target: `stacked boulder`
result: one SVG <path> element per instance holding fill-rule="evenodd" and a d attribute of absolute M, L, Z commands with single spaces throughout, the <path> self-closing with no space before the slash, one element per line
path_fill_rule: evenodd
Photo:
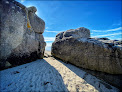
<path fill-rule="evenodd" d="M 6 65 L 10 65 L 14 66 L 29 62 L 35 60 L 39 58 L 43 58 L 44 57 L 44 53 L 46 44 L 43 37 L 42 33 L 44 32 L 45 26 L 45 22 L 34 13 L 38 10 L 34 7 L 30 7 L 28 8 L 18 2 L 14 0 L 3 0 L 1 1 L 0 2 L 0 8 L 1 22 L 0 29 L 1 27 L 0 36 L 0 68 L 2 69 L 6 67 L 8 66 Z"/>

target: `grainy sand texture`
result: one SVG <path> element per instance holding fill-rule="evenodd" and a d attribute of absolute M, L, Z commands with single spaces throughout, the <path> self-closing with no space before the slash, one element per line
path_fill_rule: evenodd
<path fill-rule="evenodd" d="M 1 92 L 16 92 L 41 91 L 59 91 L 82 92 L 118 92 L 118 89 L 104 82 L 89 74 L 73 65 L 64 63 L 60 60 L 54 59 L 56 58 L 49 56 L 51 57 L 45 57 L 44 59 L 40 59 L 33 62 L 22 65 L 4 70 L 0 71 L 1 78 L 0 89 Z M 49 55 L 50 53 L 51 52 L 46 53 Z"/>

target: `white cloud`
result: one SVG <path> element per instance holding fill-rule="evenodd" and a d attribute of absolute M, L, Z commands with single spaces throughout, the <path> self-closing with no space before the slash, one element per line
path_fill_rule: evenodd
<path fill-rule="evenodd" d="M 48 27 L 45 28 L 46 30 L 50 28 Z"/>
<path fill-rule="evenodd" d="M 45 32 L 48 32 L 57 33 L 64 32 L 62 31 L 51 31 L 45 30 Z"/>
<path fill-rule="evenodd" d="M 55 39 L 55 37 L 44 37 L 45 39 L 45 41 L 54 41 Z"/>
<path fill-rule="evenodd" d="M 122 30 L 122 27 L 117 28 L 108 30 L 106 30 L 107 32 L 111 31 L 115 31 Z"/>
<path fill-rule="evenodd" d="M 52 43 L 46 43 L 46 50 L 51 50 Z"/>
<path fill-rule="evenodd" d="M 105 37 L 110 36 L 121 35 L 122 33 L 120 31 L 119 33 L 115 33 L 103 35 L 92 36 L 95 37 Z"/>
<path fill-rule="evenodd" d="M 37 11 L 36 10 L 36 15 L 38 15 L 39 17 L 39 12 Z"/>
<path fill-rule="evenodd" d="M 52 45 L 52 43 L 46 43 L 46 47 L 51 47 Z"/>
<path fill-rule="evenodd" d="M 121 24 L 121 22 L 117 23 L 115 23 L 111 26 L 117 26 L 115 25 L 120 26 Z"/>
<path fill-rule="evenodd" d="M 26 0 L 21 0 L 21 4 L 22 3 Z"/>
<path fill-rule="evenodd" d="M 122 30 L 122 27 L 120 27 L 116 28 L 107 30 L 92 30 L 90 31 L 97 32 L 110 32 L 115 31 Z"/>

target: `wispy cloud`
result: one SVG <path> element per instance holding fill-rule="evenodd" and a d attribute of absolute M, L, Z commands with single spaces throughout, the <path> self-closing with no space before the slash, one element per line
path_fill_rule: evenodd
<path fill-rule="evenodd" d="M 55 37 L 44 37 L 45 39 L 45 41 L 54 41 L 55 39 Z"/>
<path fill-rule="evenodd" d="M 115 33 L 103 35 L 97 35 L 92 37 L 106 37 L 110 36 L 121 35 L 122 33 L 120 31 L 119 33 Z"/>
<path fill-rule="evenodd" d="M 120 26 L 122 23 L 120 22 L 119 23 L 115 23 L 111 26 Z"/>
<path fill-rule="evenodd" d="M 26 0 L 21 0 L 21 4 L 22 3 Z"/>
<path fill-rule="evenodd" d="M 48 32 L 57 33 L 64 32 L 62 31 L 51 31 L 45 30 L 45 32 Z"/>
<path fill-rule="evenodd" d="M 116 28 L 107 30 L 92 30 L 90 31 L 97 32 L 110 32 L 115 31 L 122 30 L 122 27 L 120 27 Z"/>
<path fill-rule="evenodd" d="M 48 27 L 45 28 L 46 30 L 50 28 Z"/>

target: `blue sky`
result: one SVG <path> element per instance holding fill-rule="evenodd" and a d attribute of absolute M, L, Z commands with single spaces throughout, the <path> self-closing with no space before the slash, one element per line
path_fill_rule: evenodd
<path fill-rule="evenodd" d="M 27 7 L 31 6 L 35 6 L 37 9 L 37 10 L 36 14 L 45 21 L 46 25 L 46 28 L 44 33 L 43 33 L 46 43 L 47 43 L 46 50 L 50 50 L 51 45 L 54 40 L 57 33 L 70 29 L 75 29 L 81 27 L 85 27 L 91 30 L 91 37 L 106 37 L 110 39 L 116 39 L 121 40 L 122 38 L 122 25 L 121 8 L 122 8 L 121 4 L 122 2 L 118 0 L 117 1 L 111 0 L 104 1 L 100 0 L 96 1 L 85 0 L 77 1 L 60 1 L 62 0 L 53 1 L 31 0 L 21 0 L 18 2 L 20 2 L 26 6 Z"/>

